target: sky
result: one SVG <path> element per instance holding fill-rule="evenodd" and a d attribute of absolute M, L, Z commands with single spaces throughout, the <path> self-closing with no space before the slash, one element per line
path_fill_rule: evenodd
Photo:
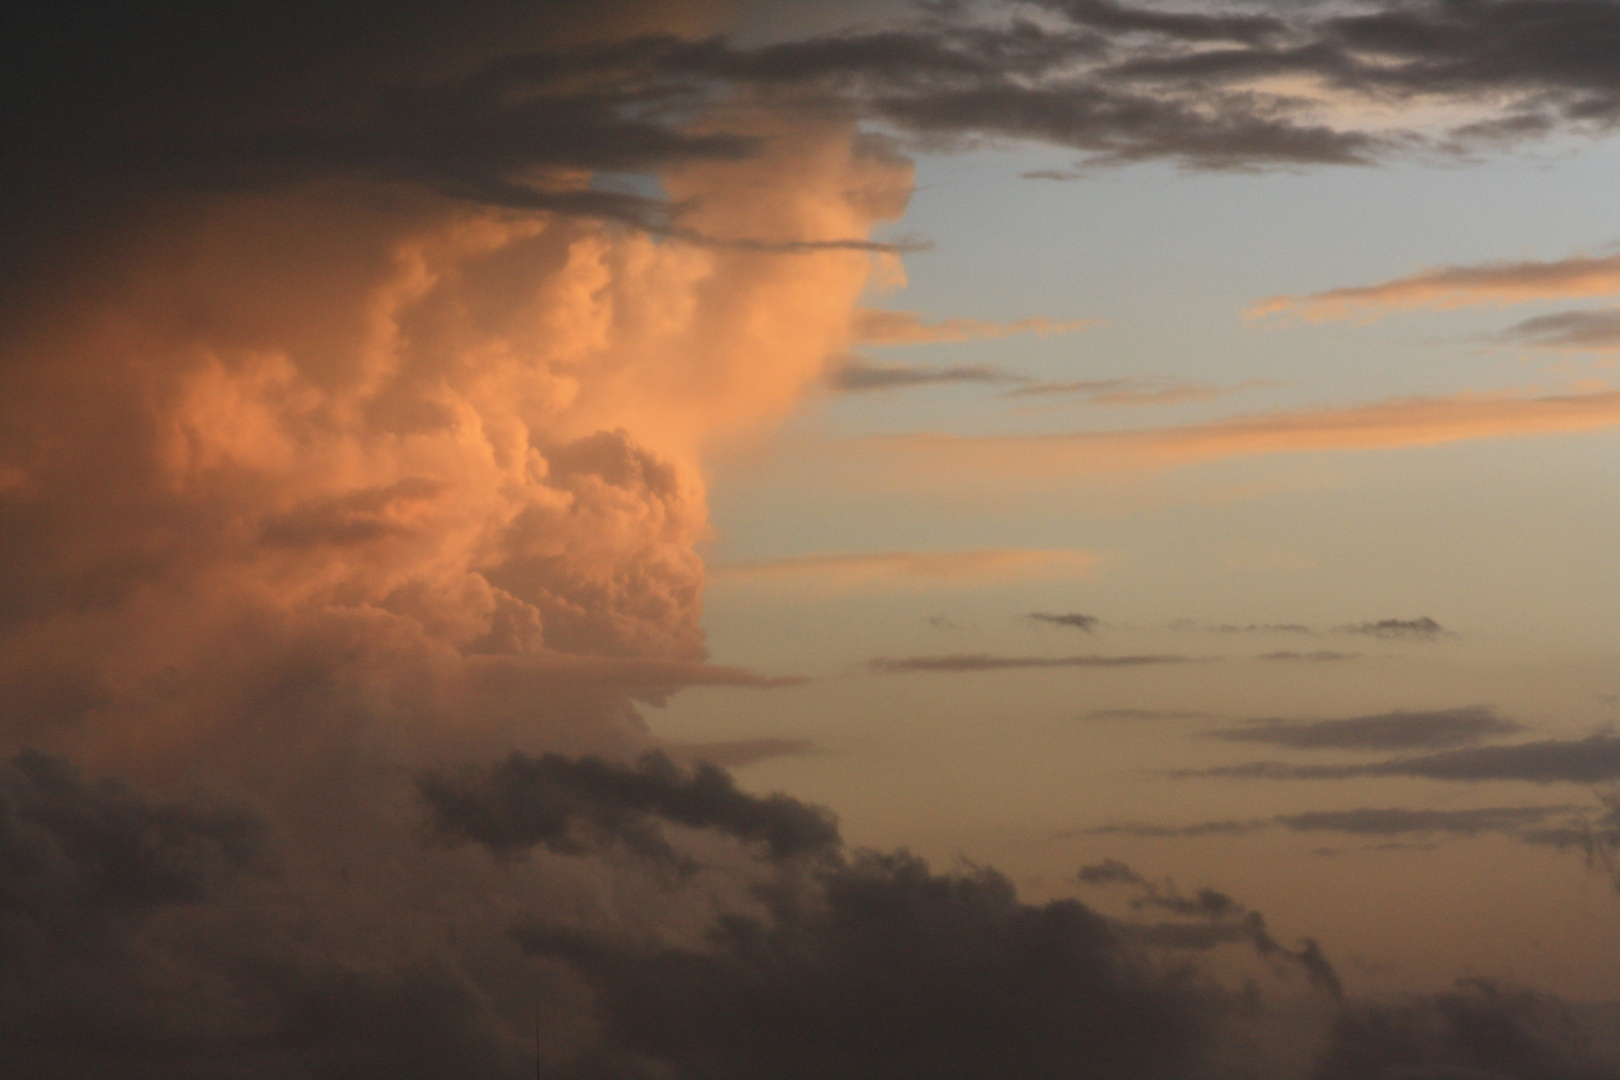
<path fill-rule="evenodd" d="M 1610 220 L 1620 149 L 1620 3 L 1609 0 L 843 2 L 295 3 L 20 9 L 7 17 L 4 103 L 16 157 L 0 189 L 0 1063 L 25 1076 L 688 1080 L 825 1077 L 1593 1080 L 1620 1076 L 1620 234 Z"/>

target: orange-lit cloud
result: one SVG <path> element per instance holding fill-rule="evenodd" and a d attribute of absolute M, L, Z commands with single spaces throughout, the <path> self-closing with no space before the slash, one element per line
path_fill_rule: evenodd
<path fill-rule="evenodd" d="M 1603 258 L 1577 256 L 1550 262 L 1533 261 L 1445 267 L 1367 286 L 1342 288 L 1305 296 L 1276 296 L 1259 301 L 1244 311 L 1244 317 L 1251 320 L 1286 313 L 1313 322 L 1360 316 L 1374 318 L 1389 310 L 1421 308 L 1445 309 L 1481 305 L 1506 305 L 1536 301 L 1620 295 L 1620 255 Z"/>
<path fill-rule="evenodd" d="M 960 342 L 978 338 L 996 338 L 1032 332 L 1040 336 L 1068 333 L 1098 325 L 1099 319 L 1056 321 L 1038 316 L 1007 322 L 997 322 L 966 318 L 952 318 L 929 322 L 916 312 L 867 309 L 856 311 L 853 327 L 855 342 L 871 345 L 900 345 Z"/>
<path fill-rule="evenodd" d="M 1035 476 L 1174 466 L 1198 461 L 1263 454 L 1401 448 L 1498 437 L 1575 433 L 1620 425 L 1620 391 L 1607 390 L 1563 395 L 1465 394 L 1443 397 L 1394 399 L 1376 404 L 1346 408 L 1260 414 L 1180 427 L 1004 437 L 914 435 L 867 441 L 865 445 L 891 448 L 930 468 L 946 465 L 955 473 L 990 471 L 999 476 Z"/>
<path fill-rule="evenodd" d="M 1100 558 L 1094 553 L 1077 550 L 1041 550 L 989 548 L 939 552 L 900 552 L 819 554 L 786 559 L 716 566 L 710 571 L 717 583 L 736 584 L 767 583 L 780 586 L 799 584 L 847 589 L 975 584 L 992 581 L 1090 576 Z"/>
<path fill-rule="evenodd" d="M 672 166 L 663 179 L 691 231 L 750 244 L 694 246 L 587 219 L 474 207 L 415 192 L 333 184 L 214 200 L 175 217 L 94 279 L 105 284 L 44 313 L 34 333 L 18 335 L 0 382 L 1 674 L 13 691 L 0 710 L 0 742 L 68 748 L 88 764 L 115 758 L 125 774 L 233 744 L 232 730 L 287 725 L 283 752 L 309 741 L 364 737 L 398 755 L 454 733 L 478 753 L 478 731 L 520 732 L 523 745 L 628 747 L 647 741 L 630 699 L 657 700 L 685 684 L 779 685 L 774 677 L 707 664 L 700 621 L 704 569 L 694 547 L 709 531 L 698 451 L 779 417 L 850 343 L 852 312 L 873 265 L 867 251 L 801 246 L 862 237 L 905 204 L 910 165 L 839 124 L 776 127 L 759 120 L 763 149 L 752 158 Z"/>

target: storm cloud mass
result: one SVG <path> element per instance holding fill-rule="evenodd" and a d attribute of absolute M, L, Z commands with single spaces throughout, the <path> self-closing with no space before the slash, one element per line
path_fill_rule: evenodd
<path fill-rule="evenodd" d="M 1193 170 L 1365 165 L 1490 142 L 1607 128 L 1620 115 L 1620 5 L 1592 0 L 1244 6 L 1240 11 L 1051 0 L 1033 5 L 934 6 L 893 22 L 792 40 L 734 40 L 709 2 L 23 5 L 7 14 L 0 69 L 11 165 L 0 180 L 0 1073 L 49 1078 L 1232 1077 L 1305 1074 L 1315 1049 L 1284 1067 L 1227 1051 L 1232 1026 L 1270 1022 L 1260 994 L 1225 989 L 1211 951 L 1240 945 L 1310 993 L 1319 1078 L 1612 1075 L 1580 1046 L 1546 999 L 1478 986 L 1404 1006 L 1360 1002 L 1342 992 L 1314 942 L 1276 942 L 1251 909 L 1156 886 L 1152 922 L 1066 899 L 1022 900 L 1008 877 L 988 868 L 941 872 L 906 854 L 845 848 L 833 811 L 785 794 L 753 795 L 716 764 L 675 765 L 641 711 L 688 687 L 766 694 L 800 680 L 709 661 L 700 545 L 712 536 L 706 460 L 772 425 L 828 380 L 849 390 L 1012 379 L 995 366 L 915 367 L 849 361 L 859 341 L 938 340 L 1075 327 L 1042 320 L 925 322 L 859 306 L 919 244 L 876 239 L 911 197 L 915 149 L 1035 140 L 1106 166 L 1161 159 Z M 1516 729 L 1481 709 L 1225 729 L 1219 737 L 1291 746 L 1435 753 L 1350 764 L 1234 765 L 1216 776 L 1405 777 L 1586 782 L 1620 779 L 1617 739 L 1468 745 Z M 1092 675 L 1186 665 L 1179 653 L 1001 656 L 988 651 L 874 660 L 882 674 L 1093 668 Z M 1268 820 L 1298 831 L 1541 830 L 1538 843 L 1562 843 L 1567 822 L 1528 816 Z M 1323 104 L 1448 102 L 1469 114 L 1454 126 L 1362 123 Z M 739 763 L 805 751 L 805 739 L 731 738 L 707 746 Z M 1446 631 L 1428 617 L 1341 626 L 1346 633 L 1430 641 Z M 1601 319 L 1521 324 L 1521 337 L 1605 341 Z M 1172 384 L 1053 384 L 1065 392 L 1185 395 Z M 1087 881 L 1146 886 L 1124 863 L 1102 865 Z M 1099 627 L 1093 615 L 1032 614 L 1069 632 Z M 1093 708 L 1099 718 L 1202 713 Z"/>

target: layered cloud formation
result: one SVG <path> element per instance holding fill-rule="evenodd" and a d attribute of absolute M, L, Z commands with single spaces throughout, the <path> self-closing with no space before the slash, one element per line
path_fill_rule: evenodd
<path fill-rule="evenodd" d="M 847 852 L 827 810 L 742 791 L 714 765 L 684 769 L 657 755 L 635 706 L 692 685 L 774 686 L 783 678 L 708 662 L 700 623 L 707 524 L 702 452 L 780 418 L 863 337 L 888 341 L 1067 327 L 936 323 L 861 313 L 862 288 L 898 247 L 872 238 L 904 209 L 912 177 L 895 139 L 1041 138 L 1112 162 L 1162 157 L 1201 167 L 1368 162 L 1403 139 L 1319 118 L 1336 94 L 1506 94 L 1503 124 L 1606 123 L 1616 92 L 1585 44 L 1615 23 L 1615 5 L 1570 0 L 1527 29 L 1523 4 L 1399 4 L 1376 14 L 1184 14 L 1084 2 L 1039 5 L 1038 18 L 924 18 L 903 28 L 752 47 L 708 36 L 706 5 L 395 7 L 152 5 L 91 20 L 67 9 L 31 10 L 10 42 L 5 93 L 20 164 L 7 179 L 0 315 L 0 642 L 0 1058 L 28 1077 L 519 1077 L 541 1062 L 557 1076 L 964 1075 L 1186 1076 L 1229 1073 L 1218 1034 L 1244 1001 L 1151 948 L 1242 944 L 1329 987 L 1315 946 L 1281 947 L 1235 904 L 1150 894 L 1198 931 L 1131 929 L 1074 900 L 1028 904 L 993 870 L 940 875 L 910 856 Z M 1048 444 L 1073 458 L 1180 460 L 1277 449 L 1407 445 L 1486 434 L 1588 429 L 1620 421 L 1613 393 L 1557 398 L 1429 399 Z M 1535 999 L 1477 992 L 1383 1014 L 1340 1011 L 1321 1076 L 1393 1068 L 1597 1076 Z M 1580 780 L 1616 776 L 1613 738 L 1463 749 L 1357 768 L 1363 774 Z M 832 558 L 814 571 L 955 577 L 990 571 L 1083 573 L 1084 552 L 992 552 Z M 1008 657 L 969 654 L 873 662 L 890 672 L 1171 664 L 1179 655 Z M 1313 104 L 1251 86 L 1252 73 L 1308 75 L 1325 91 Z M 1476 1013 L 1515 1035 L 1513 1062 L 1466 1042 Z M 715 748 L 739 761 L 804 745 L 741 740 Z M 1540 47 L 1534 65 L 1503 54 L 1529 32 Z M 1368 1043 L 1389 1027 L 1418 1032 L 1396 1048 Z"/>

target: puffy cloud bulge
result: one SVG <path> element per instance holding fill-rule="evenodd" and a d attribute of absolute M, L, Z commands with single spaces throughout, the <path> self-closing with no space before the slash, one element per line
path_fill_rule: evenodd
<path fill-rule="evenodd" d="M 691 547 L 707 528 L 698 450 L 781 414 L 847 342 L 853 305 L 873 258 L 861 250 L 778 251 L 666 241 L 606 220 L 454 200 L 412 184 L 330 176 L 293 185 L 155 198 L 69 287 L 10 324 L 0 427 L 6 572 L 0 582 L 0 652 L 10 686 L 6 731 L 94 756 L 166 758 L 240 710 L 279 696 L 282 711 L 340 714 L 350 723 L 457 725 L 577 712 L 567 656 L 680 662 L 590 676 L 646 693 L 727 676 L 705 668 L 700 616 L 703 570 Z M 909 169 L 838 123 L 774 128 L 762 117 L 732 119 L 761 133 L 760 149 L 744 158 L 668 162 L 660 177 L 686 228 L 768 243 L 856 239 L 904 205 Z M 537 689 L 554 684 L 569 706 L 553 710 Z"/>

